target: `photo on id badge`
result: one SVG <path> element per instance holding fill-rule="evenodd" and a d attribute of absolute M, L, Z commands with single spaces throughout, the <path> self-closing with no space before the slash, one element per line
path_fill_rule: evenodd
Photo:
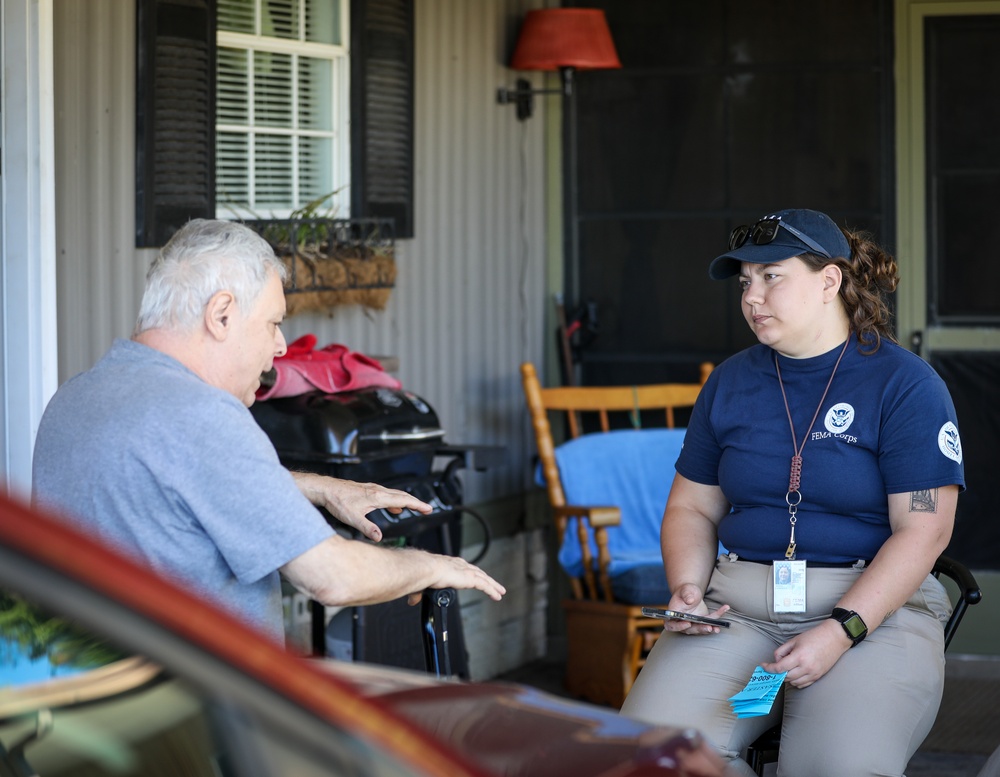
<path fill-rule="evenodd" d="M 805 612 L 805 561 L 779 560 L 773 563 L 773 599 L 775 612 Z"/>

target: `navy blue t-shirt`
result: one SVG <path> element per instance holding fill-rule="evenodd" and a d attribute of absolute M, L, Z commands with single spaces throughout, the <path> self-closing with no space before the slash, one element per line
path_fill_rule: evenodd
<path fill-rule="evenodd" d="M 954 484 L 965 490 L 962 454 L 955 410 L 944 382 L 925 361 L 895 344 L 884 341 L 875 355 L 860 354 L 852 337 L 804 446 L 796 531 L 797 558 L 822 562 L 841 562 L 873 558 L 890 533 L 887 494 L 916 492 Z M 756 345 L 726 360 L 714 370 L 698 399 L 676 468 L 682 476 L 704 485 L 719 485 L 734 509 L 719 524 L 719 538 L 726 548 L 744 558 L 765 561 L 783 557 L 791 534 L 786 498 L 793 447 L 792 434 L 775 366 L 777 356 L 795 430 L 795 446 L 801 445 L 843 346 L 810 359 L 788 359 L 764 345 Z"/>

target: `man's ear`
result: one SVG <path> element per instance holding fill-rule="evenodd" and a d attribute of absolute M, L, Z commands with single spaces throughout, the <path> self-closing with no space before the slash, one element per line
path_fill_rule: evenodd
<path fill-rule="evenodd" d="M 206 329 L 213 338 L 221 342 L 227 338 L 231 330 L 233 317 L 236 307 L 236 302 L 232 293 L 226 289 L 213 294 L 206 306 L 204 314 L 204 321 Z"/>

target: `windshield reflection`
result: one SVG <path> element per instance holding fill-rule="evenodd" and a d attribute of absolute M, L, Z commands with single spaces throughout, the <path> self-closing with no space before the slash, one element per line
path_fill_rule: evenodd
<path fill-rule="evenodd" d="M 0 688 L 30 684 L 68 677 L 109 664 L 124 657 L 122 653 L 63 618 L 54 617 L 39 608 L 8 592 L 0 591 Z"/>

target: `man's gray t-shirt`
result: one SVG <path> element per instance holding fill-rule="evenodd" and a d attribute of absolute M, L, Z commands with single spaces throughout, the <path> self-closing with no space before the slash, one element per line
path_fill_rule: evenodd
<path fill-rule="evenodd" d="M 280 463 L 271 442 L 239 399 L 207 383 L 170 356 L 133 341 L 119 340 L 93 368 L 64 383 L 47 406 L 38 431 L 33 460 L 33 492 L 36 503 L 71 517 L 131 556 L 226 607 L 280 641 L 283 625 L 279 568 L 331 535 L 332 529 L 298 489 L 290 473 Z"/>

